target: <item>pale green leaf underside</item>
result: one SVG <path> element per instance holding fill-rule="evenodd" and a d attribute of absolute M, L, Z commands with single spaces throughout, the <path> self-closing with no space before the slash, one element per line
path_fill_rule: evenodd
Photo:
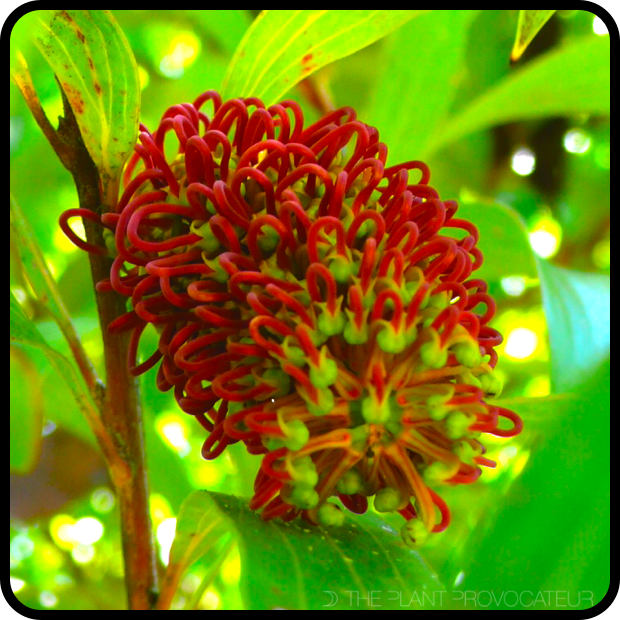
<path fill-rule="evenodd" d="M 540 259 L 539 264 L 545 312 L 548 324 L 551 355 L 552 382 L 556 391 L 573 391 L 590 378 L 608 356 L 610 351 L 610 324 L 611 318 L 610 279 L 607 275 L 579 272 L 558 267 Z"/>
<path fill-rule="evenodd" d="M 249 29 L 234 55 L 224 81 L 223 94 L 225 98 L 254 96 L 262 99 L 267 106 L 279 101 L 288 90 L 318 69 L 338 59 L 348 55 L 376 41 L 414 17 L 427 11 L 404 10 L 268 10 L 262 12 Z"/>

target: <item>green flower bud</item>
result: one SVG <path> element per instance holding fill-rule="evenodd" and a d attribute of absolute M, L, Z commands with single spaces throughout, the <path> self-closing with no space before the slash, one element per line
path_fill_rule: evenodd
<path fill-rule="evenodd" d="M 454 444 L 452 451 L 459 458 L 461 462 L 471 465 L 474 465 L 474 458 L 482 453 L 480 446 L 473 446 L 469 441 L 461 440 Z"/>
<path fill-rule="evenodd" d="M 437 369 L 443 368 L 447 364 L 448 356 L 448 351 L 441 347 L 439 336 L 435 330 L 427 330 L 431 337 L 431 340 L 420 347 L 420 354 L 423 364 L 430 368 Z"/>
<path fill-rule="evenodd" d="M 287 336 L 282 343 L 282 348 L 287 361 L 298 367 L 304 366 L 307 360 L 306 356 L 303 350 L 297 346 L 290 343 L 290 338 L 291 337 Z"/>
<path fill-rule="evenodd" d="M 403 334 L 397 333 L 391 324 L 387 323 L 377 335 L 377 343 L 383 352 L 395 354 L 402 352 L 407 347 L 407 341 Z"/>
<path fill-rule="evenodd" d="M 502 382 L 497 378 L 496 374 L 492 370 L 490 372 L 483 374 L 478 377 L 482 388 L 485 394 L 490 397 L 495 397 L 500 395 L 502 390 Z"/>
<path fill-rule="evenodd" d="M 345 325 L 343 335 L 347 343 L 352 345 L 359 344 L 364 344 L 368 339 L 368 326 L 366 322 L 363 323 L 361 329 L 357 327 L 354 319 L 355 315 L 352 311 L 345 309 L 348 320 Z"/>
<path fill-rule="evenodd" d="M 311 486 L 302 482 L 295 482 L 292 487 L 289 486 L 283 487 L 281 493 L 285 502 L 293 505 L 300 509 L 307 510 L 314 508 L 318 505 L 319 497 L 313 486 Z"/>
<path fill-rule="evenodd" d="M 320 354 L 320 358 L 318 367 L 310 365 L 309 377 L 311 382 L 316 388 L 323 389 L 332 385 L 336 382 L 338 375 L 338 365 L 333 359 L 327 358 L 327 351 L 326 347 L 323 347 Z"/>
<path fill-rule="evenodd" d="M 390 414 L 390 408 L 389 403 L 387 400 L 381 403 L 377 403 L 370 395 L 362 400 L 362 405 L 361 409 L 362 415 L 365 421 L 370 424 L 379 424 L 384 423 L 389 420 Z"/>
<path fill-rule="evenodd" d="M 282 429 L 286 436 L 286 437 L 283 441 L 284 445 L 290 450 L 295 451 L 299 450 L 304 446 L 305 446 L 309 439 L 309 431 L 305 424 L 300 420 L 293 420 L 284 426 L 281 424 Z"/>
<path fill-rule="evenodd" d="M 479 344 L 475 341 L 467 339 L 469 340 L 464 340 L 454 345 L 451 349 L 459 363 L 460 364 L 468 368 L 477 368 L 482 362 L 482 357 Z"/>
<path fill-rule="evenodd" d="M 426 401 L 427 409 L 431 418 L 432 419 L 437 421 L 442 420 L 447 416 L 452 409 L 452 407 L 445 404 L 453 397 L 453 390 L 452 393 L 446 394 L 435 394 L 428 397 Z"/>
<path fill-rule="evenodd" d="M 427 540 L 429 536 L 429 531 L 420 519 L 415 518 L 404 523 L 401 529 L 401 534 L 403 541 L 407 546 L 415 549 L 423 545 Z"/>
<path fill-rule="evenodd" d="M 403 504 L 407 498 L 404 498 L 401 492 L 394 488 L 388 487 L 384 487 L 377 492 L 374 498 L 374 507 L 379 512 L 391 512 L 402 508 Z"/>
<path fill-rule="evenodd" d="M 344 314 L 339 309 L 336 314 L 332 316 L 326 310 L 317 318 L 317 326 L 321 333 L 329 337 L 339 334 L 343 331 L 346 322 Z"/>
<path fill-rule="evenodd" d="M 345 472 L 338 482 L 337 487 L 338 492 L 346 495 L 350 495 L 358 493 L 364 488 L 364 481 L 362 475 L 355 467 Z"/>
<path fill-rule="evenodd" d="M 423 475 L 424 480 L 428 483 L 433 483 L 442 482 L 454 475 L 454 468 L 448 464 L 441 461 L 435 461 L 427 466 L 424 470 Z"/>
<path fill-rule="evenodd" d="M 306 456 L 295 460 L 288 470 L 294 481 L 306 484 L 306 485 L 314 488 L 318 482 L 318 474 L 315 465 L 310 456 Z"/>
<path fill-rule="evenodd" d="M 329 270 L 338 284 L 347 284 L 349 277 L 357 273 L 359 266 L 340 255 L 336 255 L 331 258 L 329 266 Z"/>
<path fill-rule="evenodd" d="M 467 435 L 468 428 L 475 420 L 475 418 L 471 417 L 460 411 L 453 411 L 448 416 L 446 420 L 446 430 L 447 436 L 451 439 L 458 439 Z"/>
<path fill-rule="evenodd" d="M 277 388 L 277 391 L 270 395 L 271 398 L 277 398 L 286 395 L 290 392 L 291 384 L 291 380 L 290 376 L 279 368 L 273 368 L 265 371 L 262 375 L 262 379 L 269 385 Z"/>
<path fill-rule="evenodd" d="M 320 524 L 327 527 L 339 527 L 343 525 L 345 521 L 345 516 L 341 509 L 336 505 L 330 502 L 325 502 L 319 509 L 317 513 L 317 517 Z"/>
<path fill-rule="evenodd" d="M 306 400 L 308 411 L 314 415 L 320 416 L 329 414 L 334 409 L 335 403 L 334 395 L 329 388 L 319 389 L 319 402 L 316 404 L 310 400 Z"/>

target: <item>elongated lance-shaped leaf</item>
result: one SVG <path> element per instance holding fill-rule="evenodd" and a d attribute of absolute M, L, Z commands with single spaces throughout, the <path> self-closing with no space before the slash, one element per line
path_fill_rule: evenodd
<path fill-rule="evenodd" d="M 606 115 L 610 110 L 610 45 L 609 38 L 585 36 L 571 44 L 551 51 L 505 78 L 447 121 L 429 147 L 434 152 L 468 134 L 504 123 L 537 118 L 588 113 Z"/>
<path fill-rule="evenodd" d="M 29 21 L 32 39 L 53 70 L 73 110 L 84 142 L 101 175 L 104 184 L 116 183 L 125 162 L 132 150 L 137 136 L 140 101 L 140 88 L 136 61 L 123 33 L 110 11 L 98 10 L 36 10 L 26 16 Z"/>
<path fill-rule="evenodd" d="M 11 291 L 10 296 L 10 346 L 22 351 L 26 356 L 31 357 L 32 364 L 36 362 L 39 377 L 47 370 L 53 371 L 64 381 L 71 391 L 78 405 L 91 422 L 91 426 L 95 423 L 99 424 L 97 416 L 96 406 L 91 396 L 84 386 L 80 376 L 73 363 L 66 357 L 51 347 L 49 345 L 36 326 L 27 316 Z M 27 410 L 23 415 L 34 415 L 31 410 Z M 20 425 L 25 424 L 26 420 L 20 420 Z M 35 391 L 37 386 L 31 386 Z"/>
<path fill-rule="evenodd" d="M 26 276 L 39 301 L 46 309 L 60 328 L 70 347 L 80 370 L 93 396 L 99 391 L 102 385 L 91 361 L 84 350 L 78 334 L 73 324 L 33 232 L 17 201 L 10 195 L 10 215 L 11 231 L 15 235 L 17 252 L 23 265 Z"/>
<path fill-rule="evenodd" d="M 511 54 L 511 61 L 516 62 L 521 56 L 536 35 L 556 11 L 554 10 L 520 10 L 519 15 L 516 38 Z"/>
<path fill-rule="evenodd" d="M 237 49 L 228 69 L 223 86 L 224 98 L 256 96 L 262 99 L 266 105 L 274 104 L 293 86 L 320 68 L 338 59 L 346 56 L 374 42 L 397 28 L 409 20 L 428 11 L 412 10 L 267 10 L 262 12 L 249 29 Z"/>

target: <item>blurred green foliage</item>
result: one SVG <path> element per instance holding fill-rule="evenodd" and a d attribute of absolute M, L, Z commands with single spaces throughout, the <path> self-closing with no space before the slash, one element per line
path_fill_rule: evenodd
<path fill-rule="evenodd" d="M 463 215 L 478 225 L 486 258 L 483 274 L 499 305 L 495 325 L 505 336 L 499 367 L 505 387 L 502 397 L 524 417 L 525 431 L 512 441 L 497 440 L 488 451 L 502 466 L 486 472 L 475 486 L 445 491 L 455 519 L 446 533 L 435 537 L 421 554 L 449 595 L 442 604 L 456 608 L 522 608 L 524 602 L 468 600 L 463 592 L 569 592 L 569 598 L 539 600 L 534 609 L 561 609 L 570 604 L 586 608 L 601 600 L 609 586 L 609 200 L 610 160 L 608 48 L 608 36 L 593 33 L 593 13 L 561 10 L 550 19 L 515 66 L 509 65 L 519 11 L 434 11 L 412 20 L 388 36 L 323 68 L 313 77 L 338 105 L 353 105 L 362 121 L 376 125 L 390 150 L 390 163 L 424 157 L 432 171 L 432 184 L 446 198 L 457 198 Z M 71 357 L 66 342 L 33 295 L 14 247 L 11 249 L 12 316 L 22 339 L 11 353 L 11 569 L 13 588 L 21 602 L 35 609 L 121 609 L 124 604 L 119 528 L 113 493 L 93 437 L 57 368 Z M 141 122 L 152 129 L 170 104 L 192 100 L 202 91 L 221 88 L 234 53 L 257 12 L 239 10 L 113 10 L 136 58 L 142 90 Z M 72 182 L 34 121 L 17 89 L 11 84 L 10 119 L 11 190 L 28 219 L 89 355 L 102 373 L 102 353 L 87 258 L 64 238 L 57 225 L 59 214 L 78 205 Z M 177 408 L 171 395 L 156 391 L 153 370 L 141 378 L 151 490 L 151 511 L 164 570 L 181 502 L 197 488 L 248 497 L 259 461 L 235 444 L 214 464 L 200 459 L 203 431 Z M 270 572 L 260 564 L 260 549 L 246 540 L 242 559 L 236 550 L 224 559 L 213 577 L 209 563 L 196 563 L 183 575 L 172 608 L 233 608 L 277 602 L 277 596 L 263 598 Z M 62 112 L 60 91 L 44 58 L 31 48 L 26 55 L 42 104 L 52 121 Z M 302 583 L 299 600 L 318 609 L 326 602 Z M 286 93 L 301 103 L 310 121 L 319 115 L 299 89 Z M 371 567 L 376 542 L 362 537 L 358 543 Z M 290 560 L 291 549 L 273 548 L 277 562 Z M 313 547 L 306 541 L 294 552 L 301 560 Z M 156 333 L 145 333 L 144 348 L 156 342 Z M 247 597 L 248 574 L 256 595 Z M 56 364 L 44 352 L 53 348 Z M 542 274 L 544 310 L 538 273 Z"/>

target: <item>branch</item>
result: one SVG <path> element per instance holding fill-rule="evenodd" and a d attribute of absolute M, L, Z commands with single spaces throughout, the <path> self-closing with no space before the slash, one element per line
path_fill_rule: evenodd
<path fill-rule="evenodd" d="M 156 599 L 157 581 L 154 544 L 149 509 L 143 427 L 136 379 L 128 373 L 126 365 L 129 338 L 128 334 L 110 334 L 105 326 L 125 312 L 125 300 L 116 293 L 95 294 L 102 334 L 107 386 L 98 400 L 102 424 L 114 448 L 114 454 L 105 454 L 111 478 L 119 499 L 126 584 L 130 610 L 147 610 L 152 608 Z M 84 144 L 73 112 L 62 89 L 64 116 L 59 119 L 59 128 L 55 130 L 44 113 L 33 86 L 26 64 L 22 57 L 20 67 L 12 73 L 13 80 L 21 91 L 35 119 L 63 164 L 72 175 L 78 194 L 80 207 L 101 214 L 103 209 L 114 209 L 116 197 L 112 191 L 114 184 L 102 184 L 99 173 Z M 91 253 L 89 255 L 93 284 L 108 277 L 112 259 Z M 102 228 L 85 219 L 86 238 L 90 244 L 105 247 Z"/>

